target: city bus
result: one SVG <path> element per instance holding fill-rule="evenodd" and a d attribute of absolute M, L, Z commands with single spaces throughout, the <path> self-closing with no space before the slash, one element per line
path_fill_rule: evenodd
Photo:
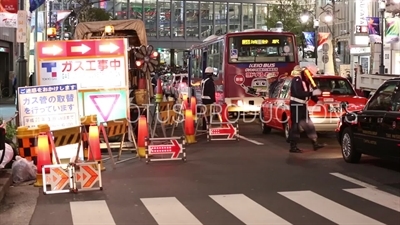
<path fill-rule="evenodd" d="M 213 35 L 205 39 L 202 43 L 191 48 L 192 58 L 191 69 L 192 67 L 192 85 L 198 94 L 196 96 L 201 95 L 201 90 L 200 81 L 203 77 L 203 72 L 207 66 L 214 67 L 217 72 L 214 78 L 216 89 L 216 100 L 218 104 L 227 103 L 229 113 L 259 113 L 263 100 L 261 96 L 267 95 L 268 87 L 267 76 L 272 73 L 278 76 L 286 73 L 290 74 L 294 67 L 299 64 L 295 35 L 289 32 L 275 32 L 258 29 L 252 29 L 240 32 L 230 33 L 218 36 Z"/>

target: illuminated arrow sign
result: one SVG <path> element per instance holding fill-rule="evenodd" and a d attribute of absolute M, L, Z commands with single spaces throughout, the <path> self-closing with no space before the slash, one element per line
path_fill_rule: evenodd
<path fill-rule="evenodd" d="M 211 128 L 210 127 L 209 132 L 211 136 L 225 135 L 229 136 L 226 138 L 230 139 L 234 138 L 234 137 L 236 133 L 236 128 L 231 124 L 227 124 L 227 127 L 215 128 Z"/>
<path fill-rule="evenodd" d="M 105 53 L 113 53 L 119 49 L 120 47 L 118 45 L 114 45 L 116 44 L 109 42 L 111 43 L 104 44 L 100 44 L 99 47 L 99 51 Z"/>
<path fill-rule="evenodd" d="M 75 173 L 76 177 L 76 182 L 78 182 L 82 184 L 81 186 L 83 189 L 88 188 L 92 188 L 94 184 L 98 181 L 99 176 L 97 171 L 91 166 L 87 165 L 86 166 L 82 165 L 80 167 L 80 171 Z"/>
<path fill-rule="evenodd" d="M 149 145 L 148 148 L 149 154 L 168 154 L 172 153 L 171 159 L 172 158 L 177 158 L 181 152 L 182 151 L 182 147 L 178 142 L 177 140 L 169 140 L 171 141 L 171 145 Z"/>
<path fill-rule="evenodd" d="M 67 172 L 60 168 L 56 168 L 50 168 L 50 173 L 46 178 L 47 182 L 51 185 L 53 191 L 54 190 L 63 190 L 68 183 L 69 181 L 69 177 L 67 173 Z"/>
<path fill-rule="evenodd" d="M 90 50 L 92 49 L 89 46 L 82 44 L 79 46 L 71 46 L 71 52 L 75 53 L 79 53 L 84 54 Z"/>
<path fill-rule="evenodd" d="M 43 47 L 42 50 L 42 54 L 51 55 L 57 55 L 62 52 L 63 49 L 55 45 L 54 45 L 47 47 Z"/>

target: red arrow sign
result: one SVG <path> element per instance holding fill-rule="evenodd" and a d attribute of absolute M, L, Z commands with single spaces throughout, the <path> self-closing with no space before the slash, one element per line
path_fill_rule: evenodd
<path fill-rule="evenodd" d="M 149 145 L 148 148 L 150 154 L 165 154 L 172 153 L 171 159 L 172 158 L 177 158 L 179 155 L 182 149 L 180 144 L 179 144 L 177 140 L 171 140 L 172 145 Z"/>
<path fill-rule="evenodd" d="M 210 128 L 210 130 L 209 131 L 211 136 L 222 135 L 228 135 L 227 139 L 228 138 L 229 139 L 233 138 L 236 132 L 236 130 L 232 124 L 227 124 L 227 127 L 217 128 Z"/>
<path fill-rule="evenodd" d="M 70 56 L 96 56 L 96 45 L 95 41 L 91 40 L 92 41 L 70 41 L 66 42 L 66 47 L 67 55 Z"/>

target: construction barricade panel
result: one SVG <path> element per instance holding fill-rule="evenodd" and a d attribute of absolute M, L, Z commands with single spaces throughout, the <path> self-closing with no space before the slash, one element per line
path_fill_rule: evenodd
<path fill-rule="evenodd" d="M 72 171 L 69 164 L 60 164 L 56 165 L 46 165 L 42 167 L 42 174 L 46 174 L 43 177 L 43 193 L 46 194 L 50 194 L 67 193 L 72 191 L 74 186 L 73 182 L 73 178 Z"/>
<path fill-rule="evenodd" d="M 146 163 L 149 163 L 151 161 L 160 161 L 181 160 L 186 161 L 185 137 L 169 137 L 167 138 L 146 138 L 145 144 L 146 146 Z"/>
<path fill-rule="evenodd" d="M 84 163 L 77 163 L 75 164 L 71 167 L 74 180 L 74 191 L 83 191 L 98 190 L 102 190 L 101 166 L 100 162 L 86 162 Z"/>

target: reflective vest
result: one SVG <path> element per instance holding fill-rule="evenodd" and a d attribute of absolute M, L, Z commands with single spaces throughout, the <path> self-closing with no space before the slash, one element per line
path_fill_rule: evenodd
<path fill-rule="evenodd" d="M 202 97 L 200 98 L 205 99 L 211 99 L 211 97 L 209 96 L 204 96 L 204 92 L 205 84 L 210 78 L 208 78 L 206 79 L 201 81 L 202 89 L 202 96 L 201 94 Z"/>

